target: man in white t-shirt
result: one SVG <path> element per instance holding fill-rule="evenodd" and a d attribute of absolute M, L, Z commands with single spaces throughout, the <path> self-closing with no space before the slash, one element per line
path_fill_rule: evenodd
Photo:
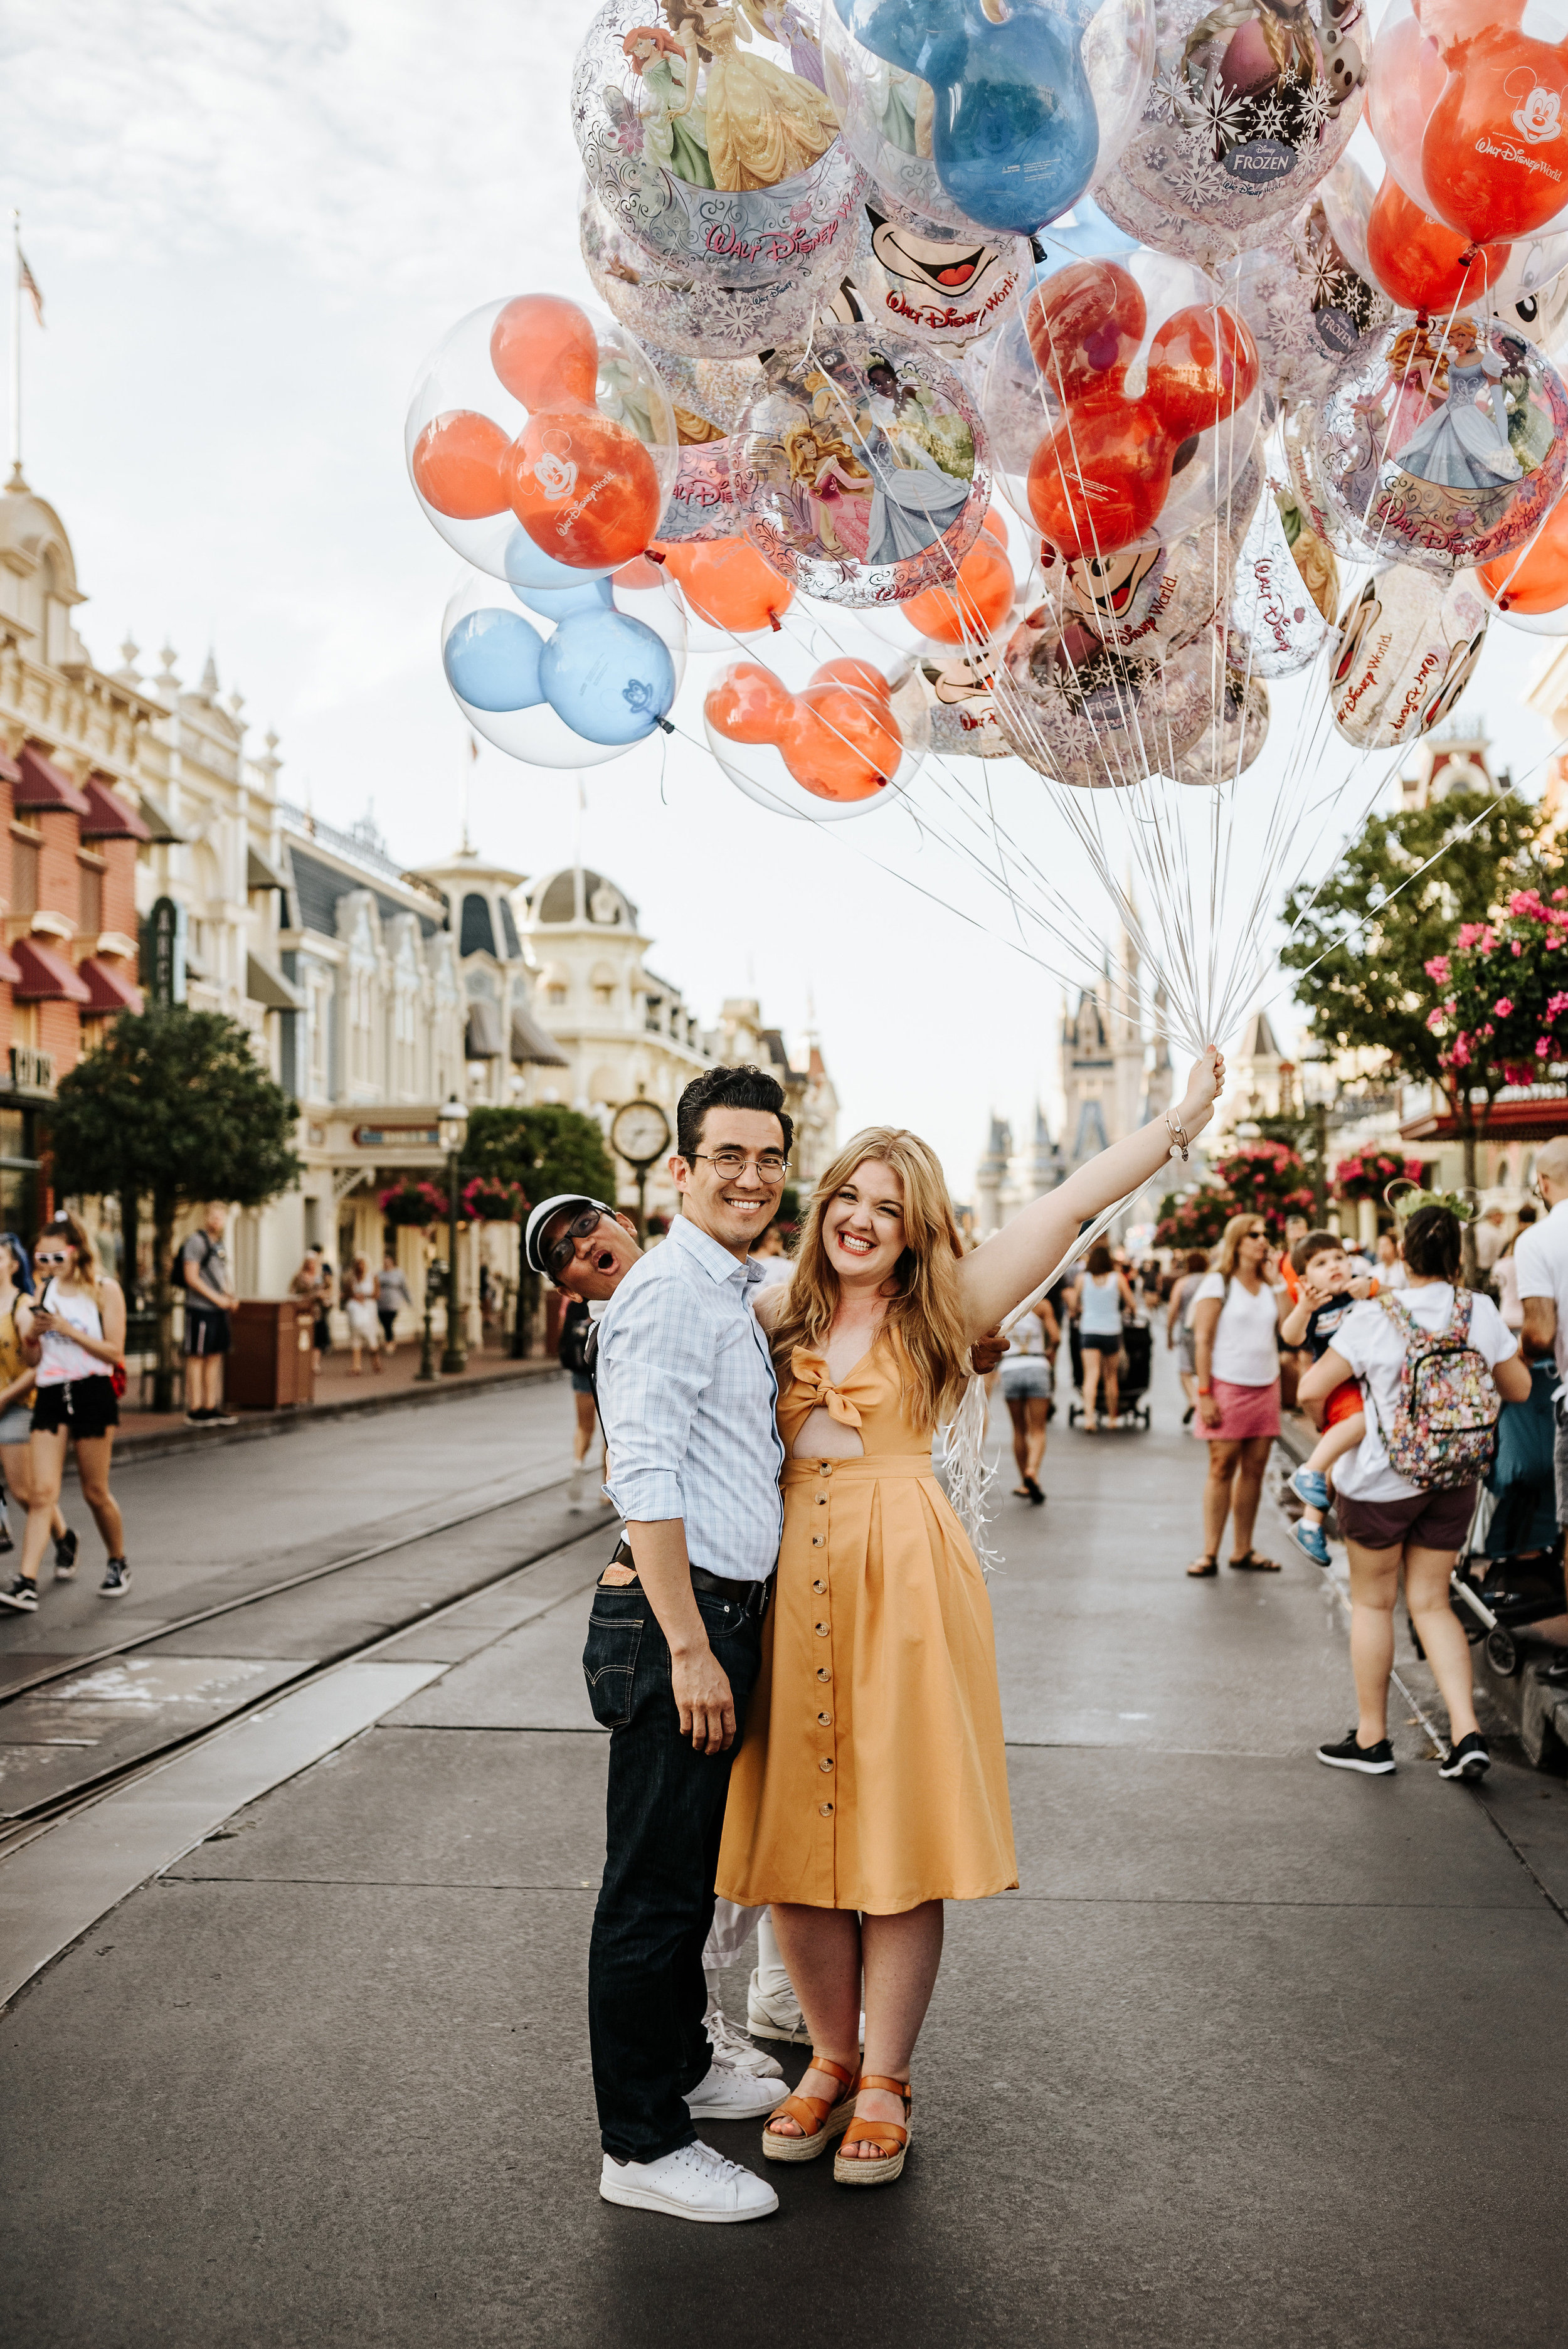
<path fill-rule="evenodd" d="M 1527 1361 L 1554 1358 L 1560 1381 L 1568 1381 L 1568 1137 L 1556 1137 L 1544 1145 L 1536 1162 L 1535 1188 L 1548 1212 L 1543 1221 L 1521 1230 L 1513 1252 L 1518 1294 L 1523 1314 L 1522 1350 Z M 1562 1402 L 1556 1410 L 1555 1469 L 1558 1524 L 1568 1523 L 1568 1424 Z"/>

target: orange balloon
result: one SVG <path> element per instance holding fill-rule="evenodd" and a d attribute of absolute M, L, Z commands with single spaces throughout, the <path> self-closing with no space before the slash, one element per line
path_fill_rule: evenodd
<path fill-rule="evenodd" d="M 1477 568 L 1477 575 L 1485 595 L 1501 611 L 1516 611 L 1531 616 L 1561 611 L 1568 603 L 1568 502 L 1561 501 L 1552 510 L 1535 541 L 1521 557 L 1516 552 Z"/>
<path fill-rule="evenodd" d="M 1002 516 L 993 508 L 988 510 L 982 522 L 982 529 L 996 538 L 1005 547 L 1008 540 L 1006 523 Z"/>
<path fill-rule="evenodd" d="M 1255 342 L 1247 326 L 1225 306 L 1193 305 L 1176 312 L 1161 326 L 1150 345 L 1146 396 L 1177 442 L 1224 421 L 1253 394 L 1261 369 Z"/>
<path fill-rule="evenodd" d="M 838 682 L 810 685 L 796 700 L 793 715 L 779 737 L 779 747 L 790 775 L 813 795 L 839 802 L 872 797 L 895 773 L 903 753 L 902 737 L 885 697 L 879 697 Z"/>
<path fill-rule="evenodd" d="M 955 646 L 990 638 L 1011 610 L 1015 593 L 1012 566 L 1004 551 L 982 534 L 961 562 L 954 585 L 928 589 L 904 602 L 903 608 L 911 624 L 922 635 L 942 644 Z"/>
<path fill-rule="evenodd" d="M 729 741 L 752 744 L 777 743 L 790 722 L 795 711 L 795 698 L 769 670 L 757 663 L 740 662 L 729 669 L 709 689 L 705 698 L 705 717 L 717 732 Z"/>
<path fill-rule="evenodd" d="M 891 704 L 892 688 L 882 673 L 872 662 L 851 657 L 841 657 L 821 664 L 813 673 L 810 680 L 810 687 L 832 684 L 840 684 Z"/>
<path fill-rule="evenodd" d="M 678 583 L 693 612 L 711 625 L 744 635 L 774 624 L 793 600 L 793 588 L 774 571 L 747 539 L 737 537 L 707 542 L 659 543 L 665 566 Z"/>
<path fill-rule="evenodd" d="M 1448 73 L 1429 25 L 1412 16 L 1381 27 L 1367 85 L 1367 119 L 1388 170 L 1408 194 L 1421 198 L 1420 152 L 1426 124 L 1446 84 Z"/>
<path fill-rule="evenodd" d="M 577 304 L 558 296 L 537 294 L 517 297 L 506 304 L 492 326 L 490 348 L 492 366 L 504 387 L 530 411 L 572 406 L 593 406 L 598 367 L 597 343 L 592 321 Z"/>
<path fill-rule="evenodd" d="M 1449 77 L 1427 124 L 1421 146 L 1421 171 L 1429 197 L 1439 217 L 1475 243 L 1526 236 L 1542 227 L 1568 203 L 1568 161 L 1559 160 L 1561 108 L 1568 98 L 1568 57 L 1563 48 L 1495 22 L 1448 55 Z"/>
<path fill-rule="evenodd" d="M 646 449 L 628 428 L 593 411 L 555 409 L 534 414 L 511 446 L 509 502 L 521 524 L 538 546 L 566 564 L 602 569 L 621 564 L 645 550 L 656 528 L 663 500 L 656 474 Z"/>
<path fill-rule="evenodd" d="M 1030 512 L 1047 540 L 1068 560 L 1115 552 L 1148 533 L 1169 494 L 1176 443 L 1150 400 L 1120 401 L 1108 408 L 1076 406 L 1036 451 L 1026 481 Z"/>
<path fill-rule="evenodd" d="M 1469 239 L 1420 210 L 1390 175 L 1386 175 L 1374 202 L 1367 223 L 1367 258 L 1374 277 L 1384 292 L 1400 306 L 1429 315 L 1443 313 L 1464 302 L 1479 299 L 1507 264 L 1503 248 L 1488 246 L 1467 260 L 1471 249 Z"/>
<path fill-rule="evenodd" d="M 481 413 L 467 409 L 443 412 L 424 427 L 416 443 L 411 460 L 413 478 L 419 493 L 437 512 L 452 519 L 477 520 L 505 512 L 509 503 L 508 469 L 511 443 L 503 429 Z"/>
<path fill-rule="evenodd" d="M 1145 329 L 1147 314 L 1143 294 L 1130 272 L 1113 261 L 1091 260 L 1068 265 L 1034 290 L 1026 307 L 1025 325 L 1033 355 L 1054 396 L 1068 404 L 1098 386 L 1119 389 Z"/>

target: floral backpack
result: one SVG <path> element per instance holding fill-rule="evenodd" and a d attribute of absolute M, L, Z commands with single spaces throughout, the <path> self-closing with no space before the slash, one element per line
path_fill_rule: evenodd
<path fill-rule="evenodd" d="M 1457 1290 L 1449 1325 L 1438 1333 L 1423 1330 L 1387 1290 L 1377 1300 L 1395 1324 L 1405 1350 L 1392 1427 L 1381 1431 L 1391 1468 L 1424 1490 L 1458 1487 L 1480 1476 L 1490 1465 L 1495 1451 L 1501 1401 L 1483 1356 L 1473 1346 L 1469 1336 L 1473 1296 Z"/>

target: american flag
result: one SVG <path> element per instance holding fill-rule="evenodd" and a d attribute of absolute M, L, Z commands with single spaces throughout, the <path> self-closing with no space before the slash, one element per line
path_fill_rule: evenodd
<path fill-rule="evenodd" d="M 18 289 L 29 297 L 36 320 L 41 328 L 45 324 L 43 300 L 41 290 L 18 243 L 15 249 Z"/>

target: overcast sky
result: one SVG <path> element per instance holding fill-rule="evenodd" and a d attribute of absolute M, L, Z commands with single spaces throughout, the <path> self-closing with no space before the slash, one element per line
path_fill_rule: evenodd
<path fill-rule="evenodd" d="M 46 298 L 46 332 L 26 326 L 26 471 L 66 522 L 88 602 L 77 617 L 95 660 L 112 668 L 128 628 L 150 675 L 166 638 L 189 682 L 212 648 L 224 690 L 239 688 L 256 730 L 280 733 L 284 791 L 340 823 L 371 808 L 396 856 L 411 864 L 454 846 L 465 734 L 439 671 L 436 626 L 457 565 L 416 507 L 403 465 L 401 423 L 418 363 L 452 322 L 482 301 L 535 288 L 589 293 L 575 243 L 577 164 L 567 106 L 573 53 L 592 12 L 581 0 L 467 0 L 459 10 L 394 0 L 279 0 L 262 12 L 230 0 L 139 0 L 132 10 L 68 0 L 12 0 L 0 21 L 8 123 L 0 196 L 23 209 L 25 249 Z M 1036 1092 L 1054 1090 L 1060 988 L 1016 943 L 1003 899 L 896 809 L 820 833 L 752 808 L 698 750 L 659 743 L 589 774 L 584 854 L 640 901 L 655 963 L 709 1019 L 726 993 L 758 991 L 769 1018 L 798 1031 L 810 997 L 849 1125 L 891 1118 L 927 1132 L 965 1197 L 993 1106 L 1023 1124 Z M 572 857 L 577 813 L 571 778 L 521 768 L 487 749 L 473 773 L 475 841 L 531 874 Z M 1518 695 L 1541 647 L 1496 626 L 1465 709 L 1484 709 L 1518 769 L 1549 747 Z M 1037 863 L 1107 929 L 1092 884 L 1037 780 L 987 770 Z M 1244 786 L 1260 823 L 1297 722 L 1290 695 L 1277 696 L 1272 741 Z"/>

